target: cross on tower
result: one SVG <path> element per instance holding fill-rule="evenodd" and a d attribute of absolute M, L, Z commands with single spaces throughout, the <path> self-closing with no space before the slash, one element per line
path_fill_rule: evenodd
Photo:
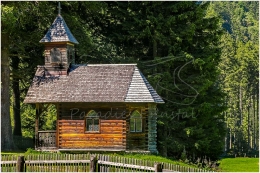
<path fill-rule="evenodd" d="M 60 5 L 60 2 L 58 2 L 58 15 L 62 14 L 61 13 L 61 9 L 62 9 Z"/>

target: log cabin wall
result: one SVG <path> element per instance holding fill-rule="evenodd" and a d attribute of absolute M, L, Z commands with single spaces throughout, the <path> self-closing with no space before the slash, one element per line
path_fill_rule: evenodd
<path fill-rule="evenodd" d="M 127 118 L 126 125 L 126 149 L 130 151 L 136 151 L 140 150 L 144 151 L 148 151 L 148 128 L 147 124 L 148 120 L 148 105 L 146 104 L 127 104 L 127 112 L 129 112 L 126 117 Z M 130 117 L 133 112 L 137 110 L 141 115 L 142 117 L 142 132 L 131 132 L 130 129 Z"/>
<path fill-rule="evenodd" d="M 126 110 L 126 106 L 123 104 L 111 104 L 101 103 L 97 104 L 83 103 L 63 103 L 58 105 L 58 122 L 57 126 L 58 146 L 59 149 L 97 149 L 126 150 L 126 121 L 125 117 L 127 113 Z M 99 132 L 87 132 L 86 127 L 85 116 L 90 110 L 94 110 L 100 115 L 99 128 Z"/>
<path fill-rule="evenodd" d="M 148 129 L 148 150 L 152 153 L 158 153 L 157 146 L 157 115 L 156 104 L 148 104 L 148 123 L 147 121 Z"/>

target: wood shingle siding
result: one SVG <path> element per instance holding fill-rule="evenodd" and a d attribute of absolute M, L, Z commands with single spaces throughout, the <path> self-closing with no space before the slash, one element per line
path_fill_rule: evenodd
<path fill-rule="evenodd" d="M 76 44 L 78 44 L 78 42 L 72 34 L 65 21 L 61 15 L 58 15 L 54 21 L 46 34 L 40 41 L 41 43 L 50 42 L 70 42 Z"/>
<path fill-rule="evenodd" d="M 152 87 L 141 72 L 139 70 L 135 65 L 135 67 L 133 75 L 130 86 L 129 87 L 128 92 L 126 97 L 125 102 L 145 102 L 149 103 L 150 102 L 161 103 L 165 103 Z"/>
<path fill-rule="evenodd" d="M 129 87 L 128 92 L 126 97 L 125 102 L 154 102 L 154 100 L 151 94 L 147 88 L 146 84 L 145 84 L 143 79 L 137 67 L 135 67 L 131 82 L 130 86 Z"/>

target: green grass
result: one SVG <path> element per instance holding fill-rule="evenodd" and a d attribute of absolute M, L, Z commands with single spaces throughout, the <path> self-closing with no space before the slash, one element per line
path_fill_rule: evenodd
<path fill-rule="evenodd" d="M 158 162 L 169 163 L 182 166 L 186 166 L 196 168 L 196 166 L 187 164 L 183 162 L 179 161 L 164 157 L 158 155 L 146 154 L 137 154 L 129 153 L 117 154 L 118 153 L 114 154 L 113 155 L 129 158 L 131 158 L 145 160 L 155 161 Z"/>
<path fill-rule="evenodd" d="M 27 151 L 21 150 L 7 151 L 1 151 L 1 155 L 22 155 L 37 154 L 47 154 L 51 152 L 37 151 L 33 150 L 35 149 L 28 148 Z"/>
<path fill-rule="evenodd" d="M 101 154 L 117 156 L 122 157 L 138 159 L 145 160 L 160 162 L 173 164 L 187 167 L 198 168 L 194 165 L 188 164 L 181 161 L 175 160 L 157 155 L 149 154 L 140 154 L 130 153 L 120 152 L 116 153 L 112 152 L 96 152 L 96 154 Z M 20 155 L 37 154 L 48 154 L 48 152 L 42 152 L 36 151 L 30 148 L 26 152 L 24 151 L 3 152 L 1 152 L 1 155 L 11 154 L 14 155 Z M 67 152 L 62 152 L 59 154 L 64 154 Z M 74 152 L 77 153 L 84 153 L 82 152 Z M 71 153 L 70 151 L 69 153 Z"/>
<path fill-rule="evenodd" d="M 25 153 L 25 151 L 1 151 L 1 155 L 20 155 Z"/>
<path fill-rule="evenodd" d="M 219 167 L 221 172 L 259 172 L 259 158 L 225 158 L 221 160 L 220 161 L 220 165 Z"/>

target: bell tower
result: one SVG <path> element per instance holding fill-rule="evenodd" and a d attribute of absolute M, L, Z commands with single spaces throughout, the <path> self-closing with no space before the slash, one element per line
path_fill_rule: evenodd
<path fill-rule="evenodd" d="M 79 44 L 78 42 L 72 34 L 65 21 L 60 14 L 61 12 L 60 2 L 59 1 L 58 10 L 58 15 L 54 21 L 44 37 L 39 41 L 45 45 L 45 49 L 44 53 L 45 57 L 45 63 L 44 68 L 45 66 L 46 75 L 67 75 L 68 69 L 70 65 L 75 63 L 75 51 L 74 46 L 75 44 Z"/>

